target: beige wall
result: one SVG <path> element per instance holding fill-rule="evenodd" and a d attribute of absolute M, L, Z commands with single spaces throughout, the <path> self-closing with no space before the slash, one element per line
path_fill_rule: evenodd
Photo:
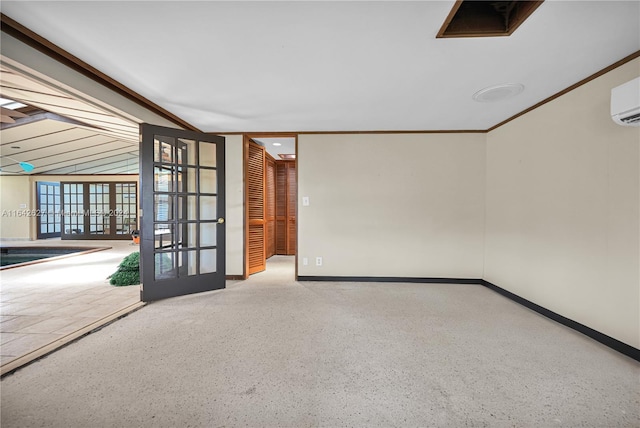
<path fill-rule="evenodd" d="M 226 275 L 243 275 L 244 263 L 244 191 L 243 182 L 244 178 L 243 167 L 243 135 L 229 135 L 225 137 L 225 152 L 226 208 L 225 220 L 226 230 Z"/>
<path fill-rule="evenodd" d="M 640 347 L 640 231 L 640 170 L 639 166 L 640 128 L 620 127 L 609 118 L 610 89 L 637 77 L 640 69 L 640 60 L 637 59 L 489 133 L 487 137 L 487 158 L 485 279 L 533 302 L 633 346 Z"/>
<path fill-rule="evenodd" d="M 32 197 L 32 191 L 28 175 L 5 176 L 0 176 L 0 239 L 5 240 L 29 240 L 30 236 L 30 220 L 33 218 L 28 216 L 29 211 L 33 208 L 31 201 Z"/>
<path fill-rule="evenodd" d="M 620 127 L 609 118 L 610 89 L 638 76 L 640 63 L 637 59 L 487 134 L 300 135 L 298 150 L 299 195 L 298 208 L 299 228 L 298 267 L 300 276 L 371 276 L 483 278 L 533 302 L 633 346 L 640 347 L 640 128 Z M 323 256 L 323 267 L 315 267 L 315 257 Z M 304 195 L 310 197 L 310 206 L 301 206 Z"/>
<path fill-rule="evenodd" d="M 456 134 L 432 134 L 300 135 L 298 142 L 298 238 L 298 273 L 302 276 L 444 277 L 449 278 L 481 278 L 483 259 L 485 149 L 485 134 L 462 133 Z M 302 206 L 301 199 L 307 195 L 310 199 L 310 206 Z M 323 257 L 323 266 L 317 267 L 314 260 L 319 256 Z M 309 265 L 303 266 L 303 258 L 308 258 Z"/>

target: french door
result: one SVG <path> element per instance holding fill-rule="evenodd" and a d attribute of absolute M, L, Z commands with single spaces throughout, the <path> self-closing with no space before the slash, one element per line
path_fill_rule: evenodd
<path fill-rule="evenodd" d="M 60 182 L 42 182 L 38 181 L 36 185 L 37 196 L 36 197 L 38 217 L 37 218 L 37 239 L 44 239 L 57 237 L 61 237 L 61 207 Z"/>
<path fill-rule="evenodd" d="M 61 219 L 62 226 L 61 239 L 102 240 L 126 240 L 131 239 L 131 233 L 137 229 L 136 213 L 137 209 L 137 182 L 61 182 L 64 215 Z"/>
<path fill-rule="evenodd" d="M 140 127 L 141 139 L 140 155 L 141 199 L 141 300 L 146 301 L 225 288 L 225 210 L 224 137 L 143 124 Z"/>

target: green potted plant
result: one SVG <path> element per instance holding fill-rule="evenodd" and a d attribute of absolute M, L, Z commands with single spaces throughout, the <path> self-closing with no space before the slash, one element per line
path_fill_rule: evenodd
<path fill-rule="evenodd" d="M 111 285 L 118 286 L 124 286 L 140 284 L 140 252 L 133 252 L 124 258 L 118 267 L 116 272 L 108 277 Z"/>

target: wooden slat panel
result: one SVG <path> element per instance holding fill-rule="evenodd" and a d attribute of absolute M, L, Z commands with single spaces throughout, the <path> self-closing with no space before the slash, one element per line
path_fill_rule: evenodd
<path fill-rule="evenodd" d="M 276 161 L 276 244 L 276 254 L 282 255 L 287 254 L 287 235 L 286 220 L 287 194 L 286 190 L 287 180 L 287 174 L 286 163 L 280 161 Z"/>
<path fill-rule="evenodd" d="M 275 232 L 276 228 L 276 224 L 275 220 L 271 221 L 268 221 L 266 225 L 266 254 L 265 256 L 267 259 L 271 257 L 276 254 L 276 234 Z"/>
<path fill-rule="evenodd" d="M 266 154 L 266 206 L 266 234 L 265 238 L 266 244 L 266 259 L 276 254 L 276 237 L 275 233 L 276 227 L 275 222 L 276 200 L 276 188 L 275 184 L 276 180 L 276 167 L 275 160 L 270 155 Z"/>
<path fill-rule="evenodd" d="M 249 189 L 249 219 L 264 219 L 264 180 L 263 176 L 264 172 L 264 149 L 259 146 L 254 144 L 250 144 L 249 149 L 247 171 L 247 177 Z"/>
<path fill-rule="evenodd" d="M 285 255 L 287 252 L 287 243 L 286 236 L 287 238 L 286 227 L 286 223 L 287 223 L 285 219 L 276 219 L 276 254 Z"/>
<path fill-rule="evenodd" d="M 296 225 L 295 218 L 291 218 L 288 224 L 289 229 L 288 240 L 288 255 L 295 255 L 296 253 Z"/>
<path fill-rule="evenodd" d="M 287 182 L 287 170 L 286 163 L 279 160 L 276 164 L 276 217 L 284 217 L 286 214 L 286 202 L 287 194 L 286 190 Z"/>
<path fill-rule="evenodd" d="M 248 274 L 252 274 L 266 269 L 265 239 L 265 153 L 264 148 L 249 140 L 247 151 L 246 177 L 247 193 L 247 204 L 248 236 L 247 254 Z"/>
<path fill-rule="evenodd" d="M 288 235 L 287 240 L 288 244 L 287 253 L 289 255 L 295 255 L 296 251 L 296 213 L 297 209 L 296 205 L 297 201 L 297 187 L 295 162 L 288 162 L 287 171 L 287 202 L 288 224 L 287 226 L 288 230 Z"/>
<path fill-rule="evenodd" d="M 296 178 L 295 161 L 276 161 L 276 254 L 287 255 L 295 255 L 296 247 L 296 228 L 295 224 L 296 216 L 297 183 Z"/>
<path fill-rule="evenodd" d="M 260 225 L 249 225 L 249 256 L 248 260 L 249 264 L 249 275 L 260 271 L 265 270 L 264 236 L 264 226 Z"/>
<path fill-rule="evenodd" d="M 275 180 L 276 180 L 275 173 L 275 160 L 267 155 L 266 162 L 266 202 L 267 200 L 266 209 L 266 219 L 271 220 L 275 218 L 275 195 L 276 191 Z"/>

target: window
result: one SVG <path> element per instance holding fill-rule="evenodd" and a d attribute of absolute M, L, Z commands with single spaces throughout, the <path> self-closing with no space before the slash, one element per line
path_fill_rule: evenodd
<path fill-rule="evenodd" d="M 62 230 L 62 239 L 130 239 L 131 232 L 138 229 L 137 222 L 137 182 L 114 182 L 110 183 L 92 182 L 82 182 L 78 183 L 62 182 L 63 205 Z"/>
<path fill-rule="evenodd" d="M 36 218 L 37 226 L 37 239 L 43 239 L 52 238 L 61 236 L 61 208 L 60 183 L 54 182 L 36 182 L 36 205 L 38 214 Z"/>

